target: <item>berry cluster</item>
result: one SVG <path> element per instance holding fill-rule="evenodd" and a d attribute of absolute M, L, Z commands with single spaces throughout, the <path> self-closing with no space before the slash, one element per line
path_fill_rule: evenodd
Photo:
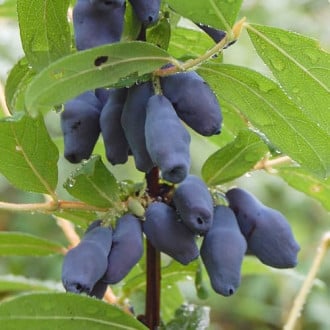
<path fill-rule="evenodd" d="M 70 162 L 77 163 L 90 157 L 98 137 L 102 134 L 107 159 L 113 165 L 126 163 L 130 154 L 134 158 L 136 169 L 148 173 L 155 167 L 159 168 L 162 178 L 171 183 L 169 198 L 153 200 L 147 207 L 144 222 L 131 214 L 127 214 L 118 219 L 114 229 L 97 221 L 90 226 L 79 245 L 68 252 L 63 263 L 62 281 L 67 291 L 79 293 L 83 292 L 102 299 L 107 285 L 120 282 L 138 261 L 143 253 L 143 233 L 153 246 L 184 265 L 201 256 L 213 288 L 217 293 L 228 296 L 234 293 L 240 284 L 241 265 L 245 254 L 252 254 L 271 267 L 286 268 L 295 266 L 299 249 L 288 223 L 281 213 L 265 206 L 248 192 L 237 188 L 229 190 L 226 194 L 228 205 L 215 205 L 207 187 L 201 179 L 190 174 L 190 136 L 184 124 L 205 137 L 220 133 L 222 121 L 221 108 L 215 95 L 206 82 L 195 71 L 190 71 L 159 78 L 159 90 L 154 90 L 153 84 L 149 81 L 127 88 L 98 89 L 86 92 L 67 102 L 61 115 L 61 122 L 64 138 L 65 156 Z M 76 47 L 80 50 L 120 41 L 125 13 L 125 0 L 78 0 L 73 12 Z M 144 26 L 157 21 L 160 0 L 130 0 L 135 13 Z M 199 24 L 201 28 L 217 42 L 225 36 L 224 32 Z M 199 249 L 197 243 L 197 237 L 202 237 L 202 243 Z"/>
<path fill-rule="evenodd" d="M 227 191 L 226 196 L 229 205 L 213 205 L 211 196 L 203 181 L 192 175 L 188 175 L 184 181 L 180 183 L 174 192 L 171 206 L 157 201 L 150 204 L 146 212 L 143 230 L 146 236 L 155 248 L 183 264 L 187 264 L 198 257 L 199 253 L 207 271 L 213 288 L 218 293 L 225 296 L 232 295 L 240 285 L 240 276 L 241 266 L 245 253 L 254 255 L 265 264 L 277 268 L 290 268 L 296 266 L 299 247 L 294 238 L 288 222 L 281 213 L 264 205 L 250 193 L 240 188 L 234 188 Z M 199 251 L 196 241 L 197 236 L 202 236 L 203 240 Z"/>
<path fill-rule="evenodd" d="M 101 225 L 103 221 L 97 220 L 90 225 L 80 243 L 66 254 L 62 268 L 62 280 L 65 290 L 76 293 L 84 293 L 101 299 L 105 292 L 108 284 L 115 284 L 121 281 L 141 258 L 143 254 L 143 239 L 141 221 L 131 214 L 126 214 L 117 220 L 115 228 Z"/>

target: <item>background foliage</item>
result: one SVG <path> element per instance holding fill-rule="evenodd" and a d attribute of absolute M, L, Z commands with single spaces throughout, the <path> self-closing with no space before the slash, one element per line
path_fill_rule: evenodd
<path fill-rule="evenodd" d="M 1 326 L 5 329 L 33 329 L 45 327 L 42 320 L 45 315 L 63 328 L 78 329 L 88 323 L 96 329 L 126 326 L 133 329 L 144 328 L 141 324 L 118 309 L 92 299 L 64 294 L 60 281 L 61 261 L 69 243 L 62 230 L 60 217 L 75 223 L 78 235 L 98 213 L 111 210 L 110 216 L 115 217 L 123 211 L 121 202 L 136 188 L 129 183 L 143 181 L 143 175 L 134 169 L 133 162 L 120 166 L 113 167 L 106 164 L 102 142 L 98 142 L 91 160 L 76 167 L 63 160 L 63 147 L 58 114 L 62 102 L 85 90 L 101 86 L 127 86 L 149 78 L 151 73 L 165 63 L 198 58 L 214 45 L 212 40 L 180 16 L 226 30 L 231 38 L 235 35 L 234 23 L 243 16 L 247 16 L 247 23 L 238 41 L 219 56 L 201 64 L 197 70 L 214 89 L 223 108 L 224 118 L 223 134 L 208 139 L 192 133 L 192 172 L 201 176 L 214 189 L 217 184 L 223 191 L 233 185 L 244 187 L 256 194 L 266 204 L 278 209 L 287 216 L 301 246 L 298 267 L 293 271 L 276 271 L 262 265 L 253 258 L 244 260 L 242 285 L 235 297 L 225 298 L 214 294 L 198 261 L 185 267 L 164 258 L 162 273 L 162 318 L 168 329 L 241 329 L 278 329 L 283 325 L 293 301 L 314 259 L 314 255 L 322 234 L 329 229 L 330 191 L 329 173 L 330 165 L 329 141 L 330 63 L 328 31 L 329 5 L 327 1 L 266 1 L 163 1 L 163 10 L 169 12 L 170 20 L 161 20 L 162 27 L 154 27 L 146 37 L 150 44 L 126 43 L 135 38 L 136 30 L 133 24 L 126 26 L 123 43 L 76 53 L 72 44 L 72 27 L 66 16 L 70 1 L 43 1 L 7 0 L 0 3 L 0 26 L 1 30 L 0 59 L 6 71 L 1 72 L 1 82 L 9 112 L 2 102 L 0 170 L 1 229 L 0 242 L 0 295 L 4 302 L 0 307 Z M 329 329 L 330 263 L 325 259 L 296 329 Z M 123 303 L 128 297 L 137 314 L 144 312 L 145 275 L 143 259 L 122 283 L 112 288 L 123 308 L 128 308 Z M 95 66 L 95 57 L 117 55 L 120 61 L 109 61 L 100 67 Z M 164 49 L 152 45 L 160 38 Z M 119 180 L 127 180 L 124 185 L 117 185 Z M 322 40 L 322 46 L 311 37 Z M 74 322 L 68 321 L 74 315 Z"/>

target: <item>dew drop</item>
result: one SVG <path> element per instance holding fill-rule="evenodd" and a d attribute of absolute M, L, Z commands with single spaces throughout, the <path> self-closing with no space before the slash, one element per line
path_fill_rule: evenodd
<path fill-rule="evenodd" d="M 75 179 L 71 178 L 69 178 L 67 182 L 67 184 L 71 189 L 75 184 Z"/>
<path fill-rule="evenodd" d="M 286 65 L 285 64 L 282 60 L 276 58 L 272 58 L 274 59 L 271 59 L 271 63 L 274 68 L 278 71 L 282 71 L 284 70 Z"/>
<path fill-rule="evenodd" d="M 21 152 L 22 151 L 22 147 L 20 146 L 15 146 L 15 150 L 18 152 Z"/>

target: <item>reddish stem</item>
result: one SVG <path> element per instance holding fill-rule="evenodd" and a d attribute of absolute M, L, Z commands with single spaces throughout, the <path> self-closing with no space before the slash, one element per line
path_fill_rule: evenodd
<path fill-rule="evenodd" d="M 145 315 L 138 317 L 150 330 L 155 330 L 159 328 L 160 324 L 160 294 L 161 280 L 160 253 L 152 246 L 147 239 L 147 249 L 146 256 L 147 260 L 146 279 L 146 296 Z M 151 197 L 155 198 L 160 195 L 159 176 L 159 172 L 158 168 L 154 168 L 146 175 L 147 182 L 148 192 Z"/>

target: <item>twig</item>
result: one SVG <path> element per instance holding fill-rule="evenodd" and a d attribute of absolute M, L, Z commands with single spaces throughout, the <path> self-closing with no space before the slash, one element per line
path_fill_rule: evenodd
<path fill-rule="evenodd" d="M 306 303 L 307 297 L 313 285 L 313 283 L 320 268 L 327 251 L 330 246 L 330 232 L 326 232 L 323 237 L 319 245 L 315 256 L 314 261 L 304 282 L 297 296 L 296 297 L 286 323 L 283 328 L 283 330 L 294 330 L 296 323 L 300 316 L 304 305 Z"/>
<path fill-rule="evenodd" d="M 5 94 L 3 84 L 4 83 L 0 82 L 0 105 L 4 114 L 6 117 L 11 116 L 11 114 L 7 106 L 5 98 Z"/>
<path fill-rule="evenodd" d="M 259 170 L 263 169 L 270 172 L 273 168 L 275 166 L 282 165 L 288 163 L 293 163 L 293 160 L 288 156 L 282 156 L 270 160 L 268 157 L 266 157 L 261 160 L 255 165 L 253 169 L 255 170 Z"/>

